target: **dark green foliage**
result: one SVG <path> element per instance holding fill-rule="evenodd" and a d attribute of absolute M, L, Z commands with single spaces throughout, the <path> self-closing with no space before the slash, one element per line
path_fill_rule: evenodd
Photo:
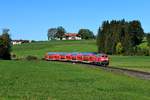
<path fill-rule="evenodd" d="M 110 21 L 104 21 L 101 27 L 99 28 L 97 38 L 98 52 L 102 52 L 110 54 L 118 54 L 118 51 L 115 50 L 117 50 L 116 47 L 118 43 L 121 43 L 122 48 L 121 52 L 126 55 L 133 55 L 135 50 L 133 49 L 142 42 L 144 35 L 144 33 L 140 22 L 136 20 L 128 22 L 123 19 L 124 20 L 118 20 L 120 21 L 113 20 L 109 22 Z"/>
<path fill-rule="evenodd" d="M 95 37 L 93 33 L 93 32 L 88 29 L 80 29 L 78 33 L 81 37 L 82 39 L 89 40 L 90 39 L 94 39 Z"/>
<path fill-rule="evenodd" d="M 49 40 L 54 40 L 55 38 L 55 36 L 57 32 L 57 28 L 51 28 L 49 29 L 48 30 L 48 35 L 47 33 L 48 39 Z"/>
<path fill-rule="evenodd" d="M 147 34 L 147 39 L 148 45 L 150 48 L 150 34 Z"/>
<path fill-rule="evenodd" d="M 145 56 L 149 56 L 150 54 L 149 49 L 143 48 L 138 48 L 140 47 L 136 48 L 136 52 L 135 50 L 136 54 L 136 55 L 140 56 L 144 55 Z"/>
<path fill-rule="evenodd" d="M 11 59 L 11 53 L 10 55 L 11 49 L 11 39 L 8 33 L 4 33 L 7 32 L 3 30 L 3 33 L 0 37 L 0 59 L 9 60 Z"/>
<path fill-rule="evenodd" d="M 141 23 L 138 21 L 133 21 L 129 23 L 129 32 L 131 40 L 132 47 L 133 46 L 135 46 L 140 44 L 143 39 L 144 35 L 143 28 L 142 30 Z"/>
<path fill-rule="evenodd" d="M 66 34 L 66 30 L 61 26 L 57 27 L 59 28 L 52 28 L 48 29 L 48 35 L 47 33 L 48 39 L 49 40 L 53 40 L 58 39 L 62 40 L 62 37 L 63 39 L 65 32 Z"/>
<path fill-rule="evenodd" d="M 116 54 L 122 54 L 123 50 L 123 48 L 121 42 L 119 42 L 118 44 L 117 42 L 116 49 Z"/>
<path fill-rule="evenodd" d="M 55 36 L 56 38 L 60 38 L 61 41 L 63 37 L 66 32 L 66 30 L 61 26 L 57 28 L 57 32 Z"/>
<path fill-rule="evenodd" d="M 30 61 L 34 60 L 38 60 L 39 59 L 35 56 L 30 55 L 26 57 L 26 60 Z"/>
<path fill-rule="evenodd" d="M 17 58 L 16 54 L 11 54 L 11 58 L 13 59 L 17 59 Z"/>

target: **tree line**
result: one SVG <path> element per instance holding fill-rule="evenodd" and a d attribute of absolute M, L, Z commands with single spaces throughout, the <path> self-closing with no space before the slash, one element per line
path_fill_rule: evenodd
<path fill-rule="evenodd" d="M 67 33 L 65 29 L 66 28 L 64 28 L 61 26 L 60 26 L 56 28 L 49 28 L 48 31 L 47 35 L 48 39 L 49 40 L 53 40 L 58 39 L 63 40 L 61 39 L 65 37 L 63 36 Z M 77 36 L 79 36 L 83 39 L 87 40 L 91 39 L 95 39 L 94 33 L 90 30 L 88 29 L 80 29 L 77 34 L 79 35 Z"/>
<path fill-rule="evenodd" d="M 138 46 L 142 43 L 145 36 L 145 34 L 140 22 L 141 21 L 136 20 L 130 21 L 126 21 L 123 19 L 124 20 L 120 20 L 104 21 L 102 24 L 99 28 L 98 31 L 97 40 L 98 52 L 103 52 L 109 54 L 114 54 L 131 55 L 137 55 L 142 52 L 143 52 L 144 55 L 150 55 L 150 50 L 148 49 L 144 50 L 144 51 Z M 150 41 L 150 36 L 149 34 L 145 37 L 147 37 L 147 41 L 149 41 Z M 148 43 L 150 44 L 149 42 Z"/>
<path fill-rule="evenodd" d="M 147 33 L 146 35 L 149 48 L 150 46 L 150 33 Z"/>
<path fill-rule="evenodd" d="M 3 29 L 3 32 L 1 36 L 0 34 L 0 59 L 9 60 L 11 59 L 11 53 L 10 55 L 11 49 L 11 39 L 9 34 L 8 33 L 9 29 Z"/>
<path fill-rule="evenodd" d="M 126 21 L 123 19 L 124 20 L 120 20 L 104 21 L 102 24 L 99 28 L 96 40 L 97 39 L 98 52 L 101 52 L 109 54 L 129 55 L 150 55 L 150 33 L 147 33 L 145 34 L 140 22 L 141 21 L 136 20 L 130 21 Z M 2 35 L 0 35 L 0 59 L 4 59 L 7 60 L 11 59 L 11 53 L 10 55 L 11 49 L 11 39 L 9 33 L 8 35 L 9 29 L 3 29 Z M 49 40 L 57 38 L 60 38 L 61 41 L 64 36 L 65 33 L 66 35 L 66 31 L 61 25 L 60 27 L 54 28 L 50 28 L 48 31 L 48 38 Z M 86 40 L 91 39 L 95 39 L 95 37 L 92 31 L 88 29 L 80 29 L 77 34 L 81 36 L 81 38 Z M 146 41 L 147 48 L 146 46 L 146 48 L 140 47 L 142 46 L 140 45 Z"/>

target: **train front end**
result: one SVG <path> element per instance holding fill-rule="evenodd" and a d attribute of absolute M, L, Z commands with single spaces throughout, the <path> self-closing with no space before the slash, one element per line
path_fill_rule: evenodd
<path fill-rule="evenodd" d="M 109 64 L 109 59 L 108 55 L 104 54 L 97 54 L 96 57 L 96 62 L 94 62 L 98 65 L 104 66 L 108 66 Z"/>

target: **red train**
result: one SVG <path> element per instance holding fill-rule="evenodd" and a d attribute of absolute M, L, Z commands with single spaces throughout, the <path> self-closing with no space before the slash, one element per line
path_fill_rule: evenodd
<path fill-rule="evenodd" d="M 87 52 L 82 53 L 74 52 L 70 53 L 62 52 L 48 52 L 45 56 L 45 60 L 50 61 L 65 61 L 78 62 L 87 63 L 99 65 L 104 66 L 108 66 L 109 64 L 109 59 L 108 55 L 104 54 L 90 53 L 92 52 L 85 53 Z"/>

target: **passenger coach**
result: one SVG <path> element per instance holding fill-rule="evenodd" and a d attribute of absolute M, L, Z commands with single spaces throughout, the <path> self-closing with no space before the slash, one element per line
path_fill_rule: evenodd
<path fill-rule="evenodd" d="M 83 53 L 79 52 L 81 53 L 77 52 L 71 52 L 73 53 L 69 52 L 71 53 L 63 52 L 48 52 L 45 56 L 45 60 L 50 61 L 64 61 L 79 62 L 93 64 L 104 66 L 108 66 L 109 64 L 109 59 L 108 55 L 101 53 L 103 54 L 88 52 L 81 52 Z"/>

